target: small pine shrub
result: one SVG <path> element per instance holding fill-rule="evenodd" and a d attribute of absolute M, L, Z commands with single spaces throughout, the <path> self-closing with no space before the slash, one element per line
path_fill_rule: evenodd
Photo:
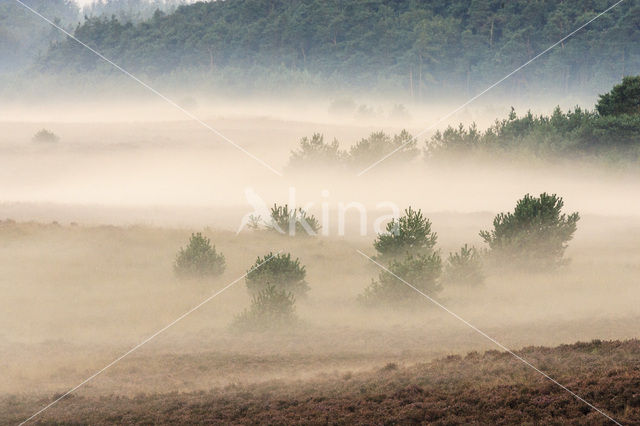
<path fill-rule="evenodd" d="M 568 243 L 572 238 L 576 230 L 579 217 L 577 211 L 569 215 L 561 213 L 564 205 L 563 199 L 555 194 L 542 193 L 539 197 L 534 197 L 528 194 L 518 201 L 513 213 L 500 213 L 494 219 L 493 224 L 494 228 L 490 231 L 481 231 L 480 235 L 489 246 L 491 255 L 502 265 L 510 265 L 532 269 L 545 269 L 559 266 L 567 262 L 563 256 Z"/>
<path fill-rule="evenodd" d="M 181 248 L 176 258 L 174 265 L 174 270 L 177 275 L 183 277 L 198 277 L 213 276 L 221 274 L 225 269 L 226 265 L 224 255 L 216 252 L 215 246 L 212 246 L 210 240 L 199 232 L 191 235 L 189 242 L 186 248 Z"/>
<path fill-rule="evenodd" d="M 439 254 L 435 252 L 429 255 L 420 254 L 416 255 L 409 255 L 401 261 L 394 260 L 388 268 L 392 273 L 383 270 L 380 274 L 377 281 L 373 280 L 370 286 L 366 288 L 360 299 L 365 305 L 385 305 L 396 306 L 410 303 L 422 297 L 415 290 L 396 277 L 399 277 L 428 296 L 433 297 L 442 290 L 439 280 L 442 270 L 442 262 Z"/>
<path fill-rule="evenodd" d="M 447 283 L 474 286 L 484 283 L 484 276 L 482 270 L 482 263 L 478 252 L 475 247 L 469 247 L 466 243 L 458 252 L 450 253 L 446 263 L 443 280 Z"/>
<path fill-rule="evenodd" d="M 244 331 L 263 331 L 286 328 L 294 325 L 297 320 L 295 312 L 295 299 L 294 295 L 283 289 L 279 289 L 274 285 L 268 285 L 253 296 L 250 307 L 237 316 L 232 324 L 232 327 Z"/>
<path fill-rule="evenodd" d="M 386 227 L 386 232 L 378 235 L 374 242 L 374 246 L 381 259 L 391 259 L 408 254 L 430 254 L 433 250 L 437 241 L 437 234 L 431 230 L 431 222 L 423 216 L 421 210 L 416 211 L 409 207 L 403 216 L 397 219 L 393 219 Z"/>
<path fill-rule="evenodd" d="M 291 293 L 296 296 L 302 296 L 310 289 L 305 280 L 306 274 L 305 266 L 300 263 L 299 259 L 292 260 L 290 253 L 282 254 L 277 254 L 269 253 L 262 258 L 258 257 L 256 261 L 245 277 L 246 284 L 250 293 L 256 294 L 273 285 L 277 290 L 283 290 Z"/>
<path fill-rule="evenodd" d="M 271 222 L 268 227 L 277 232 L 283 234 L 287 234 L 291 236 L 300 235 L 316 235 L 321 227 L 318 220 L 312 215 L 308 215 L 304 209 L 300 208 L 290 210 L 288 205 L 279 206 L 276 203 L 271 209 Z"/>
<path fill-rule="evenodd" d="M 33 143 L 34 142 L 41 143 L 54 143 L 59 141 L 59 137 L 57 135 L 50 131 L 46 129 L 42 129 L 36 133 L 32 138 Z"/>

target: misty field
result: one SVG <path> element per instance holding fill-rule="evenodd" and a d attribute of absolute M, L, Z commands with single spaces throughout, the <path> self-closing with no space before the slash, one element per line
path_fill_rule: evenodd
<path fill-rule="evenodd" d="M 315 424 L 319 425 L 476 424 L 640 424 L 640 32 L 640 4 L 631 0 L 453 0 L 447 1 L 343 0 L 0 0 L 0 424 Z"/>
<path fill-rule="evenodd" d="M 254 402 L 256 391 L 266 401 L 304 398 L 317 381 L 325 392 L 308 398 L 346 398 L 334 403 L 349 411 L 349 398 L 384 401 L 396 382 L 386 376 L 397 374 L 394 367 L 380 379 L 367 378 L 387 364 L 403 369 L 455 354 L 494 349 L 492 344 L 424 299 L 424 305 L 410 311 L 365 309 L 356 299 L 378 271 L 353 250 L 371 251 L 369 242 L 362 238 L 291 238 L 267 232 L 203 231 L 226 256 L 227 269 L 220 277 L 180 281 L 171 270 L 177 249 L 189 238 L 190 230 L 139 226 L 96 226 L 6 221 L 0 223 L 2 278 L 3 367 L 2 400 L 5 421 L 14 421 L 81 381 L 227 283 L 244 273 L 254 258 L 278 247 L 296 254 L 308 268 L 309 295 L 296 304 L 301 323 L 294 329 L 268 333 L 238 333 L 229 326 L 251 299 L 242 281 L 82 388 L 77 398 L 66 399 L 49 410 L 43 421 L 143 422 L 161 401 L 208 406 L 207 398 L 221 399 L 227 408 L 214 404 L 212 417 L 191 417 L 190 409 L 177 410 L 175 421 L 253 422 L 246 417 L 219 417 L 223 411 Z M 512 348 L 536 345 L 554 346 L 565 342 L 635 338 L 640 318 L 637 313 L 640 223 L 634 219 L 586 216 L 569 252 L 571 263 L 560 272 L 533 275 L 511 272 L 489 273 L 483 287 L 447 287 L 440 298 L 449 308 Z M 505 360 L 520 376 L 497 367 L 495 377 L 466 358 L 465 368 L 454 379 L 442 372 L 443 379 L 476 382 L 481 396 L 488 385 L 475 374 L 490 374 L 493 386 L 534 386 L 536 392 L 549 392 L 574 406 L 574 401 L 513 360 Z M 473 238 L 474 230 L 491 222 L 491 214 L 438 214 L 431 215 L 444 247 L 456 247 L 459 238 Z M 532 360 L 551 368 L 554 362 L 570 363 L 557 370 L 564 378 L 571 362 L 549 357 Z M 616 371 L 633 375 L 638 356 L 623 359 Z M 302 417 L 282 417 L 281 421 L 318 422 L 317 406 Z M 398 379 L 397 393 L 422 376 L 405 373 L 407 379 Z M 103 408 L 88 418 L 85 407 L 98 397 Z M 353 375 L 366 384 L 364 394 L 346 378 Z M 626 407 L 622 419 L 637 419 L 637 411 Z M 417 418 L 436 409 L 427 401 L 422 402 L 425 408 Z M 298 413 L 280 404 L 270 410 Z M 337 380 L 349 383 L 336 388 L 328 382 Z M 571 376 L 569 383 L 580 383 L 580 376 Z M 378 421 L 364 414 L 358 421 Z M 152 421 L 171 422 L 171 415 Z"/>

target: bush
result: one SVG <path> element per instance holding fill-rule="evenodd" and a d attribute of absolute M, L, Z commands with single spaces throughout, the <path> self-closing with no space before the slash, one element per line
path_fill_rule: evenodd
<path fill-rule="evenodd" d="M 611 91 L 603 95 L 600 95 L 599 100 L 596 105 L 596 109 L 601 116 L 626 114 L 629 115 L 635 115 L 640 114 L 640 76 L 627 76 L 623 78 L 622 83 L 614 86 Z"/>
<path fill-rule="evenodd" d="M 577 228 L 579 217 L 577 212 L 567 215 L 561 213 L 564 203 L 560 196 L 543 193 L 538 197 L 534 197 L 528 194 L 518 201 L 513 213 L 501 213 L 495 217 L 493 223 L 494 229 L 490 231 L 481 231 L 480 235 L 489 246 L 492 254 L 502 263 L 537 269 L 559 266 L 565 262 L 563 255 L 568 243 L 572 238 Z"/>
<path fill-rule="evenodd" d="M 388 223 L 386 227 L 386 233 L 379 234 L 374 242 L 374 246 L 382 259 L 390 259 L 401 255 L 412 254 L 430 254 L 435 246 L 437 241 L 437 234 L 431 230 L 431 222 L 423 216 L 421 210 L 416 211 L 409 207 L 403 216 Z"/>
<path fill-rule="evenodd" d="M 316 133 L 310 139 L 306 137 L 300 139 L 299 148 L 291 153 L 289 164 L 289 169 L 300 169 L 312 167 L 334 167 L 342 165 L 345 153 L 340 151 L 338 141 L 334 139 L 332 143 L 325 143 L 323 135 Z"/>
<path fill-rule="evenodd" d="M 212 246 L 209 239 L 200 233 L 196 233 L 191 235 L 189 243 L 186 248 L 181 248 L 176 258 L 174 265 L 174 271 L 178 276 L 189 277 L 196 277 L 213 276 L 221 274 L 225 269 L 226 265 L 224 256 L 216 252 L 215 246 Z"/>
<path fill-rule="evenodd" d="M 43 129 L 39 131 L 32 137 L 32 142 L 45 143 L 50 143 L 57 142 L 59 141 L 59 137 L 55 134 L 47 129 Z"/>
<path fill-rule="evenodd" d="M 399 150 L 387 159 L 390 163 L 397 162 L 406 162 L 416 157 L 419 153 L 416 139 L 405 130 L 392 138 L 383 132 L 377 132 L 373 133 L 367 138 L 361 140 L 351 147 L 349 151 L 348 160 L 351 165 L 358 168 L 367 167 L 380 160 L 395 150 Z"/>
<path fill-rule="evenodd" d="M 439 254 L 435 252 L 429 255 L 420 254 L 416 255 L 409 255 L 402 261 L 394 260 L 388 268 L 391 273 L 383 270 L 380 274 L 377 281 L 373 280 L 370 286 L 366 288 L 360 300 L 366 305 L 398 305 L 403 304 L 420 299 L 415 290 L 397 278 L 401 278 L 414 287 L 432 298 L 443 289 L 438 281 L 442 271 L 442 262 Z"/>
<path fill-rule="evenodd" d="M 255 295 L 268 287 L 273 285 L 276 289 L 286 291 L 298 296 L 304 295 L 310 289 L 305 280 L 306 274 L 305 266 L 301 265 L 299 259 L 292 260 L 290 254 L 277 254 L 269 253 L 262 258 L 258 257 L 252 268 L 248 271 L 245 279 L 248 290 Z"/>
<path fill-rule="evenodd" d="M 289 234 L 290 236 L 299 235 L 315 235 L 321 227 L 318 221 L 313 215 L 309 215 L 301 208 L 290 210 L 288 205 L 279 206 L 276 203 L 271 209 L 271 222 L 267 227 L 282 234 Z"/>
<path fill-rule="evenodd" d="M 484 276 L 482 270 L 482 263 L 478 251 L 473 247 L 469 247 L 466 243 L 458 252 L 450 253 L 445 267 L 444 280 L 447 283 L 473 286 L 482 284 L 484 280 Z"/>
<path fill-rule="evenodd" d="M 292 326 L 296 322 L 297 318 L 295 314 L 295 297 L 289 292 L 283 289 L 279 289 L 274 285 L 268 285 L 252 297 L 251 306 L 236 317 L 231 327 L 244 331 L 264 331 Z"/>

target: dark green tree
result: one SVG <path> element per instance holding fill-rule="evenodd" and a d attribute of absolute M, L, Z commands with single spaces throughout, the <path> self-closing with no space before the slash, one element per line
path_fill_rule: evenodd
<path fill-rule="evenodd" d="M 568 243 L 572 238 L 576 230 L 579 217 L 577 212 L 567 215 L 561 212 L 564 205 L 563 199 L 555 194 L 542 193 L 538 198 L 528 194 L 518 201 L 513 212 L 499 214 L 494 218 L 492 231 L 481 231 L 480 235 L 489 246 L 491 252 L 502 265 L 507 266 L 524 267 L 528 269 L 543 270 L 561 265 L 566 261 L 563 257 Z"/>
<path fill-rule="evenodd" d="M 596 108 L 599 114 L 603 116 L 628 114 L 629 115 L 636 115 L 640 114 L 640 76 L 628 76 L 623 78 L 622 83 L 614 86 L 612 90 L 606 94 L 600 95 Z"/>

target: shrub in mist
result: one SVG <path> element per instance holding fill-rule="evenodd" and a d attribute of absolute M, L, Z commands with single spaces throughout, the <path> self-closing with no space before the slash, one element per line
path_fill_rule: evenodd
<path fill-rule="evenodd" d="M 212 246 L 210 240 L 200 233 L 192 233 L 188 244 L 185 248 L 181 248 L 176 258 L 174 265 L 174 270 L 177 275 L 183 277 L 198 277 L 213 276 L 221 274 L 225 269 L 226 265 L 224 255 L 217 252 L 215 246 Z"/>
<path fill-rule="evenodd" d="M 311 138 L 305 137 L 300 140 L 298 149 L 291 152 L 288 168 L 292 170 L 299 170 L 311 168 L 323 168 L 338 167 L 342 165 L 346 154 L 340 150 L 338 141 L 334 139 L 331 143 L 325 143 L 323 135 L 316 133 Z"/>
<path fill-rule="evenodd" d="M 378 257 L 382 259 L 390 259 L 408 254 L 430 254 L 433 250 L 437 241 L 437 234 L 431 230 L 431 222 L 422 214 L 421 210 L 414 210 L 410 207 L 404 211 L 404 215 L 396 219 L 394 218 L 387 224 L 385 233 L 379 234 L 374 242 L 374 247 L 378 253 Z"/>
<path fill-rule="evenodd" d="M 268 285 L 253 296 L 250 307 L 237 316 L 232 323 L 232 327 L 244 331 L 264 331 L 276 329 L 280 329 L 292 326 L 298 320 L 295 311 L 295 296 L 291 293 L 283 289 L 279 289 L 274 285 Z"/>
<path fill-rule="evenodd" d="M 293 260 L 290 253 L 282 254 L 277 254 L 269 253 L 262 258 L 258 257 L 254 264 L 248 271 L 245 279 L 247 287 L 250 293 L 257 294 L 270 286 L 274 286 L 276 289 L 289 292 L 296 296 L 303 296 L 310 288 L 305 280 L 306 274 L 306 269 L 297 258 Z"/>
<path fill-rule="evenodd" d="M 296 235 L 315 235 L 321 227 L 318 220 L 312 215 L 308 215 L 306 211 L 301 208 L 293 209 L 289 209 L 288 205 L 279 206 L 276 203 L 271 209 L 271 222 L 266 226 L 270 229 L 282 234 L 293 236 Z"/>
<path fill-rule="evenodd" d="M 398 278 L 399 277 L 420 291 L 431 297 L 437 295 L 442 289 L 439 280 L 442 270 L 442 262 L 439 253 L 434 252 L 429 255 L 424 254 L 408 255 L 403 259 L 392 261 L 388 268 L 390 272 L 384 270 L 380 272 L 379 277 L 368 286 L 360 297 L 360 301 L 364 304 L 370 306 L 383 305 L 394 306 L 407 304 L 420 299 L 419 293 Z"/>
<path fill-rule="evenodd" d="M 566 262 L 563 256 L 568 243 L 572 238 L 577 228 L 579 214 L 575 212 L 568 215 L 561 212 L 564 205 L 563 199 L 555 194 L 542 193 L 538 198 L 528 194 L 518 201 L 513 212 L 499 214 L 494 218 L 492 231 L 481 231 L 480 235 L 489 246 L 490 252 L 499 263 L 509 265 L 531 269 L 540 269 L 558 266 Z"/>
<path fill-rule="evenodd" d="M 367 167 L 380 160 L 387 155 L 396 150 L 399 150 L 383 162 L 389 164 L 408 161 L 414 159 L 419 153 L 417 146 L 417 140 L 404 129 L 400 134 L 394 136 L 393 138 L 383 132 L 374 132 L 369 137 L 362 139 L 350 148 L 348 155 L 348 162 L 352 167 L 361 168 Z"/>
<path fill-rule="evenodd" d="M 469 247 L 466 243 L 459 251 L 449 254 L 444 270 L 443 281 L 448 284 L 455 284 L 472 286 L 481 285 L 484 281 L 484 277 L 482 269 L 482 263 L 480 255 L 475 247 Z"/>
<path fill-rule="evenodd" d="M 43 143 L 52 143 L 57 142 L 59 141 L 59 137 L 55 134 L 52 132 L 46 129 L 42 129 L 36 133 L 32 138 L 33 143 L 34 142 Z"/>

